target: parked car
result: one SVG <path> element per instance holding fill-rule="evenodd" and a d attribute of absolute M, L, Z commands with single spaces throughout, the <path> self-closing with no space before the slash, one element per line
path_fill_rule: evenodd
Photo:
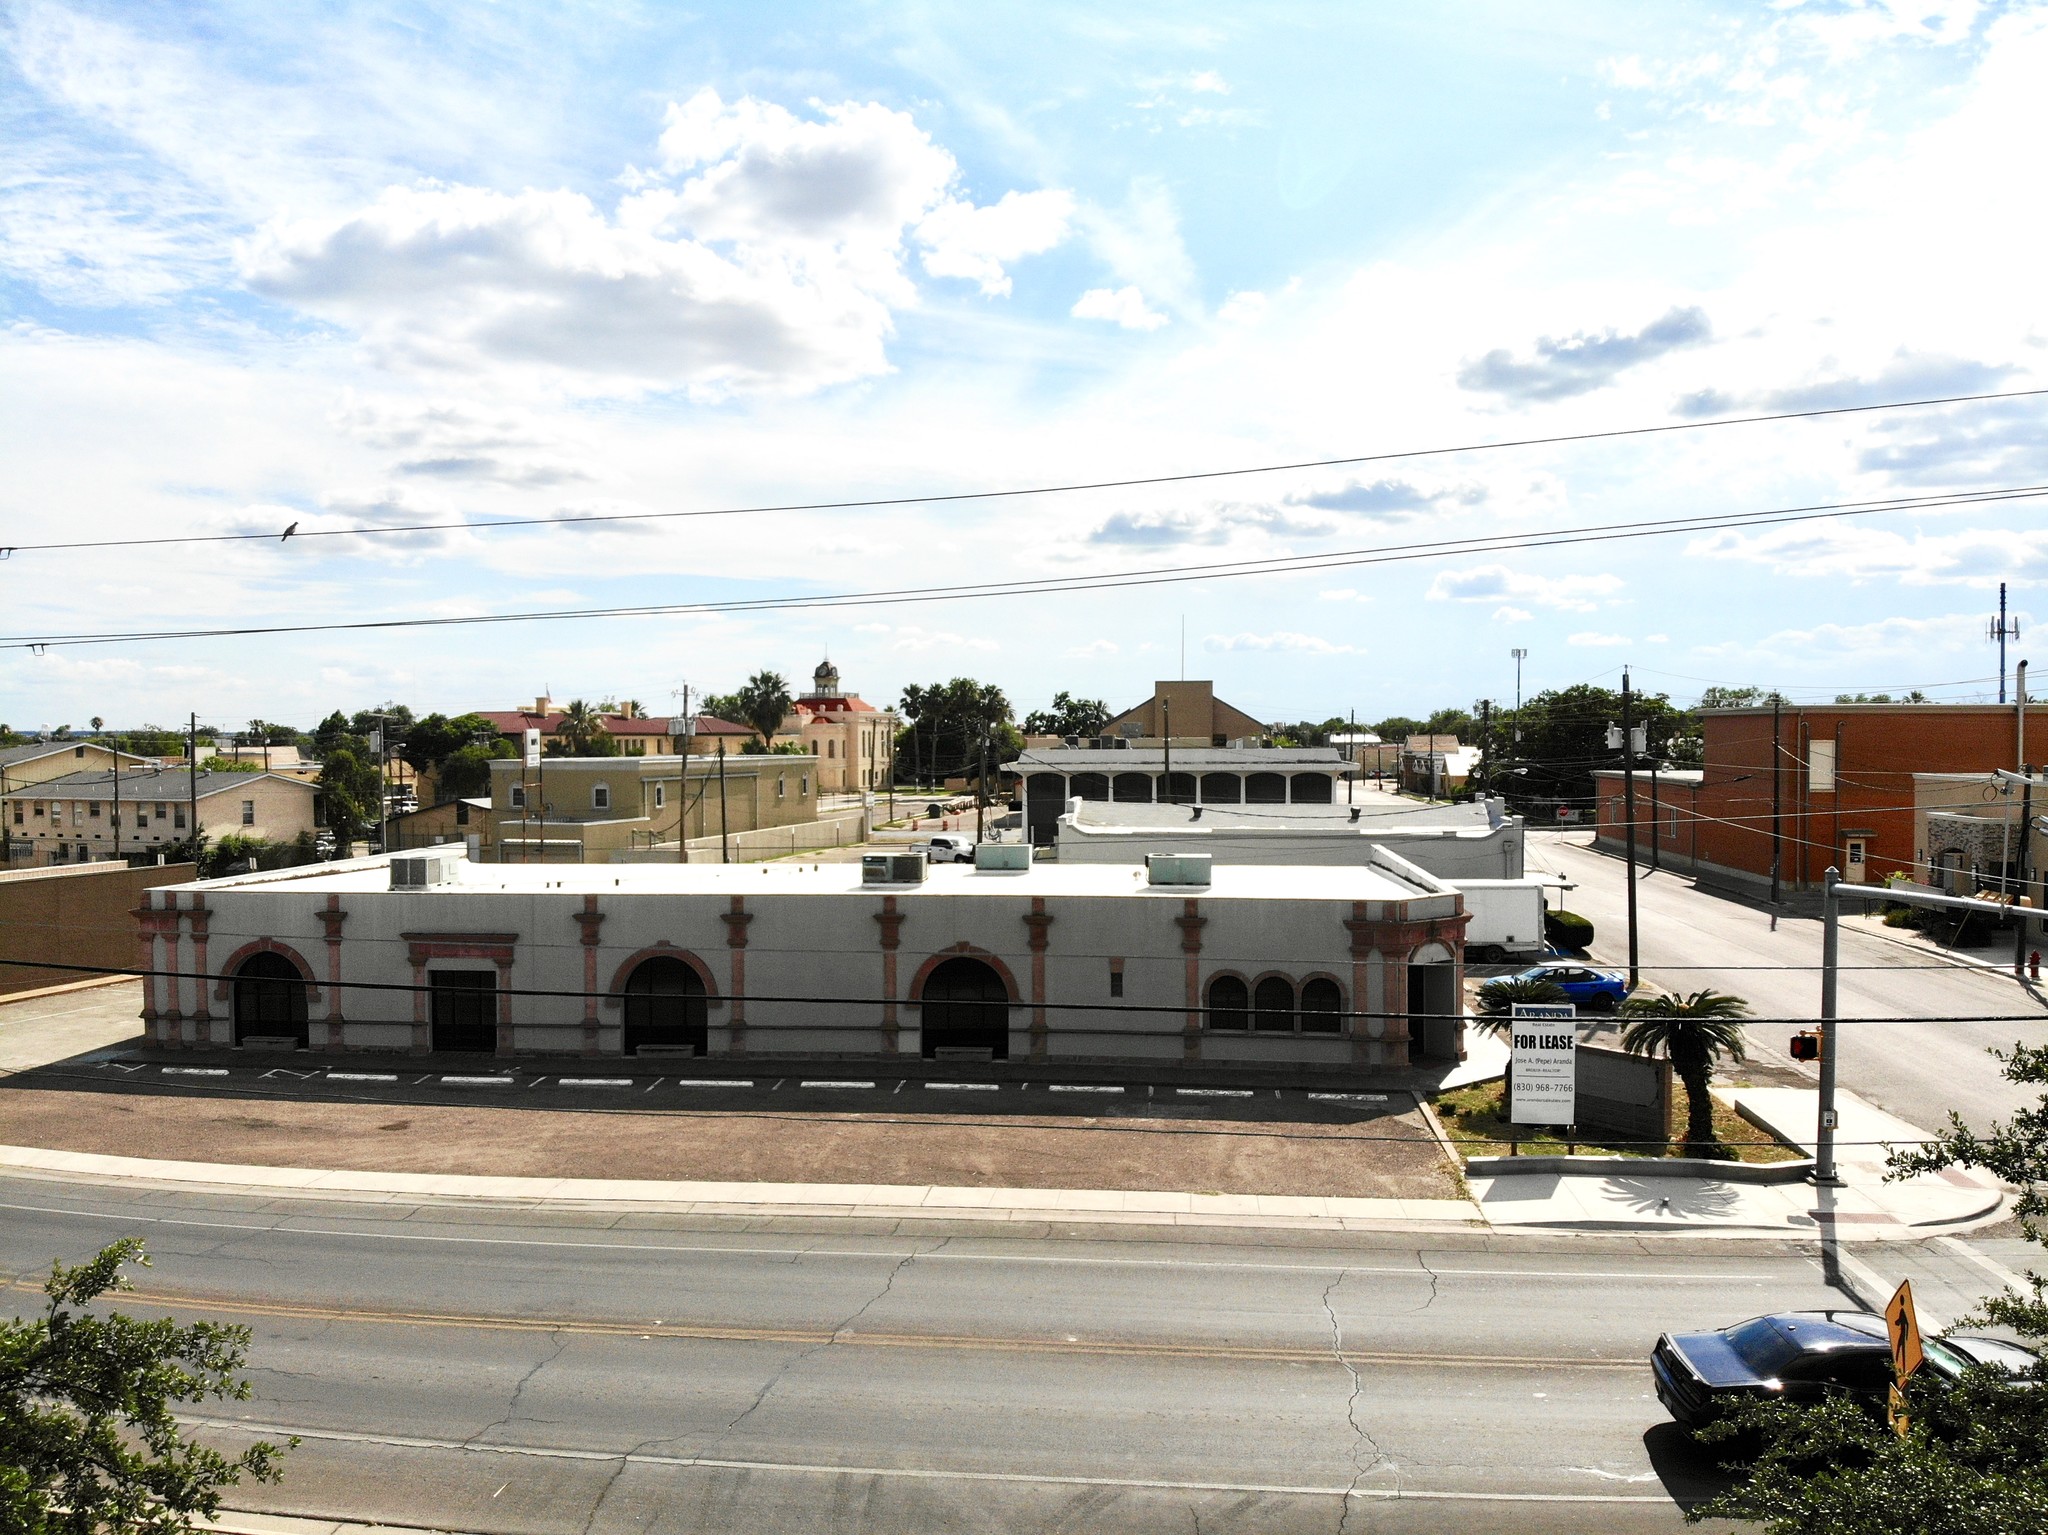
<path fill-rule="evenodd" d="M 1893 1378 L 1889 1337 L 1884 1317 L 1862 1310 L 1779 1313 L 1756 1317 L 1717 1332 L 1662 1334 L 1650 1357 L 1657 1397 L 1678 1423 L 1698 1428 L 1743 1400 L 1817 1401 L 1842 1395 L 1880 1409 Z M 2034 1356 L 1998 1339 L 1923 1337 L 1924 1367 L 1951 1381 L 1974 1363 L 2029 1369 Z"/>
<path fill-rule="evenodd" d="M 975 859 L 975 840 L 971 835 L 956 833 L 937 833 L 930 836 L 927 848 L 928 861 L 934 863 L 954 862 L 973 863 Z"/>
<path fill-rule="evenodd" d="M 1548 980 L 1561 988 L 1569 1001 L 1582 1008 L 1592 1011 L 1611 1011 L 1629 995 L 1626 972 L 1595 967 L 1580 961 L 1567 959 L 1547 961 L 1517 973 L 1515 980 Z"/>

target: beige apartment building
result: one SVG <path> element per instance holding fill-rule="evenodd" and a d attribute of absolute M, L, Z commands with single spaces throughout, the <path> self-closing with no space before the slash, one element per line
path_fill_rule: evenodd
<path fill-rule="evenodd" d="M 42 866 L 129 857 L 160 852 L 190 837 L 190 818 L 196 804 L 199 830 L 214 841 L 233 835 L 286 844 L 314 831 L 317 791 L 312 783 L 270 773 L 199 773 L 195 780 L 185 769 L 159 766 L 74 774 L 49 780 L 10 797 L 5 813 L 9 843 L 27 848 L 27 857 L 16 860 Z"/>
<path fill-rule="evenodd" d="M 47 741 L 0 749 L 0 829 L 0 850 L 8 864 L 21 865 L 33 861 L 33 843 L 22 833 L 30 817 L 25 813 L 18 827 L 13 807 L 15 799 L 39 785 L 78 773 L 112 771 L 117 761 L 124 768 L 154 767 L 156 759 L 116 750 L 95 742 Z"/>
<path fill-rule="evenodd" d="M 516 760 L 493 762 L 489 831 L 493 842 L 480 850 L 484 861 L 608 862 L 617 854 L 676 848 L 678 835 L 694 838 L 808 823 L 817 819 L 819 759 L 795 754 L 728 755 L 717 756 L 546 757 L 537 769 Z"/>

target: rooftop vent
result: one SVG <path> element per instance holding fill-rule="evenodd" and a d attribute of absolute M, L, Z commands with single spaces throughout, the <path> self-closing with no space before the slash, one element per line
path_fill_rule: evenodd
<path fill-rule="evenodd" d="M 928 860 L 922 852 L 867 854 L 861 858 L 863 884 L 919 884 L 925 881 Z"/>
<path fill-rule="evenodd" d="M 1145 855 L 1147 882 L 1152 885 L 1172 885 L 1205 886 L 1211 884 L 1212 855 L 1204 853 L 1157 853 Z"/>
<path fill-rule="evenodd" d="M 458 878 L 457 866 L 466 854 L 466 847 L 459 843 L 395 854 L 390 861 L 390 890 L 420 890 L 454 884 Z"/>

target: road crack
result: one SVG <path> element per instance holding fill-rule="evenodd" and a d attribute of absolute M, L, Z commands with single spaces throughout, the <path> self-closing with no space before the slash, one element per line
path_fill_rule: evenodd
<path fill-rule="evenodd" d="M 1351 1459 L 1355 1472 L 1342 1497 L 1337 1535 L 1345 1535 L 1359 1486 L 1366 1476 L 1382 1465 L 1391 1465 L 1390 1458 L 1358 1419 L 1358 1405 L 1363 1389 L 1362 1377 L 1344 1352 L 1341 1324 L 1334 1309 L 1333 1296 L 1349 1273 L 1349 1269 L 1340 1271 L 1322 1293 L 1322 1302 L 1331 1330 L 1333 1356 L 1350 1378 L 1351 1388 L 1347 1402 L 1346 1417 L 1354 1437 Z"/>
<path fill-rule="evenodd" d="M 1439 1295 L 1439 1277 L 1427 1260 L 1423 1250 L 1419 1249 L 1415 1252 L 1416 1261 L 1429 1280 L 1430 1288 L 1428 1297 L 1419 1307 L 1411 1308 L 1411 1313 L 1425 1311 L 1434 1305 Z"/>
<path fill-rule="evenodd" d="M 711 1456 L 757 1411 L 786 1376 L 798 1366 L 843 1338 L 871 1309 L 889 1296 L 899 1275 L 920 1256 L 929 1256 L 943 1250 L 953 1239 L 946 1237 L 936 1246 L 923 1251 L 913 1248 L 893 1265 L 879 1289 L 843 1320 L 836 1324 L 828 1336 L 792 1355 L 768 1380 L 750 1403 L 724 1426 L 712 1443 L 695 1456 L 699 1459 Z"/>
<path fill-rule="evenodd" d="M 559 1358 L 569 1342 L 559 1327 L 550 1330 L 549 1336 L 554 1346 L 552 1351 L 536 1362 L 516 1383 L 509 1397 L 505 1415 L 492 1423 L 486 1425 L 463 1442 L 465 1448 L 472 1447 L 493 1431 L 506 1427 L 517 1417 L 521 1397 L 534 1378 L 547 1366 Z"/>

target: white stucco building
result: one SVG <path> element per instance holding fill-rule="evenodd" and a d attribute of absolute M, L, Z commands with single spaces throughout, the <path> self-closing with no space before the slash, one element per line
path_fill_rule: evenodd
<path fill-rule="evenodd" d="M 1145 867 L 1038 864 L 1007 870 L 922 865 L 915 857 L 872 872 L 849 863 L 746 865 L 473 865 L 455 848 L 399 856 L 398 864 L 372 859 L 152 890 L 139 910 L 149 1036 L 164 1046 L 414 1052 L 470 1050 L 496 1054 L 915 1057 L 967 1053 L 1010 1059 L 1316 1064 L 1402 1068 L 1413 1058 L 1458 1056 L 1462 904 L 1455 890 L 1390 855 L 1366 867 L 1213 867 L 1196 858 Z M 912 874 L 901 883 L 869 883 L 872 873 Z M 395 888 L 441 870 L 447 882 Z"/>

